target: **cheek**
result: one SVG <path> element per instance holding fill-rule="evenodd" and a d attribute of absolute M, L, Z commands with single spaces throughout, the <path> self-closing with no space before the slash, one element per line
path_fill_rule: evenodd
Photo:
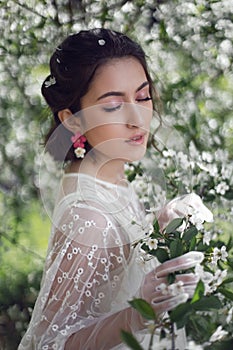
<path fill-rule="evenodd" d="M 108 125 L 104 125 L 102 126 L 96 127 L 86 132 L 85 135 L 89 143 L 92 147 L 99 144 L 109 140 L 115 139 L 119 138 L 120 133 L 116 130 L 118 129 L 117 126 Z"/>

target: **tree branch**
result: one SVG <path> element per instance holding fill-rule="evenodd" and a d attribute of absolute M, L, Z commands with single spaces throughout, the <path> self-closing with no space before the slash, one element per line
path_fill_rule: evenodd
<path fill-rule="evenodd" d="M 24 252 L 31 255 L 40 260 L 43 262 L 44 262 L 44 258 L 42 256 L 28 248 L 23 245 L 19 243 L 16 243 L 14 239 L 9 236 L 8 234 L 1 231 L 0 232 L 0 238 L 2 237 L 4 238 L 13 245 L 17 247 Z"/>
<path fill-rule="evenodd" d="M 22 4 L 19 2 L 15 0 L 13 0 L 15 4 L 36 15 L 40 17 L 45 20 L 47 20 L 47 18 L 38 12 L 33 8 L 30 7 L 24 3 L 25 4 Z"/>

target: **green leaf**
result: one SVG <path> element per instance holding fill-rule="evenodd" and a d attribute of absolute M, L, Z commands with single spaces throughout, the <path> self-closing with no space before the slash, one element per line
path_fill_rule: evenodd
<path fill-rule="evenodd" d="M 176 229 L 182 225 L 184 219 L 182 218 L 175 218 L 177 219 L 173 219 L 167 226 L 165 230 L 167 231 L 165 232 L 169 234 L 171 233 L 176 230 Z"/>
<path fill-rule="evenodd" d="M 228 264 L 231 268 L 232 270 L 233 268 L 233 259 L 228 257 Z"/>
<path fill-rule="evenodd" d="M 200 341 L 203 345 L 204 342 L 209 340 L 210 337 L 214 330 L 213 331 L 213 326 L 210 321 L 210 318 L 205 316 L 206 315 L 202 315 L 194 313 L 191 315 L 190 316 L 188 328 L 193 328 L 193 330 L 195 333 L 193 341 L 194 340 Z"/>
<path fill-rule="evenodd" d="M 187 133 L 188 129 L 186 126 L 182 125 L 180 125 L 176 124 L 175 126 L 174 124 L 174 128 L 179 131 L 185 134 Z"/>
<path fill-rule="evenodd" d="M 159 224 L 156 218 L 153 223 L 154 232 L 156 233 L 160 233 L 160 229 Z"/>
<path fill-rule="evenodd" d="M 170 245 L 170 258 L 175 258 L 182 255 L 184 250 L 183 249 L 182 240 L 178 239 L 177 239 L 173 241 L 172 241 Z"/>
<path fill-rule="evenodd" d="M 228 289 L 222 288 L 218 288 L 218 291 L 227 298 L 233 301 L 233 292 Z"/>
<path fill-rule="evenodd" d="M 130 347 L 131 349 L 136 350 L 143 350 L 143 349 L 138 342 L 131 333 L 127 332 L 123 330 L 121 332 L 121 337 L 124 343 Z"/>
<path fill-rule="evenodd" d="M 230 235 L 228 242 L 227 241 L 226 248 L 228 252 L 233 246 L 233 237 L 231 236 Z"/>
<path fill-rule="evenodd" d="M 184 327 L 187 322 L 188 322 L 189 316 L 192 312 L 192 308 L 189 302 L 178 305 L 174 310 L 171 311 L 170 316 L 172 322 L 176 323 L 178 329 L 179 328 Z"/>
<path fill-rule="evenodd" d="M 194 133 L 197 131 L 197 119 L 195 114 L 192 114 L 190 119 L 191 129 Z"/>
<path fill-rule="evenodd" d="M 172 284 L 175 283 L 176 279 L 176 274 L 174 273 L 170 273 L 169 275 L 168 273 L 167 280 L 168 284 Z"/>
<path fill-rule="evenodd" d="M 144 243 L 144 244 L 141 245 L 141 250 L 142 248 L 145 252 L 149 252 L 149 250 L 150 250 L 148 245 Z"/>
<path fill-rule="evenodd" d="M 175 239 L 179 239 L 181 235 L 182 234 L 178 231 L 174 231 L 173 234 L 173 238 Z"/>
<path fill-rule="evenodd" d="M 231 189 L 227 191 L 226 192 L 224 196 L 226 199 L 231 200 L 233 199 L 233 190 Z"/>
<path fill-rule="evenodd" d="M 196 237 L 193 237 L 191 240 L 189 250 L 190 251 L 196 250 L 195 249 L 197 241 Z"/>
<path fill-rule="evenodd" d="M 183 239 L 187 242 L 191 241 L 193 237 L 195 237 L 197 235 L 198 231 L 196 227 L 195 226 L 191 226 L 189 229 L 185 230 L 184 234 L 183 235 Z"/>
<path fill-rule="evenodd" d="M 129 182 L 131 182 L 135 179 L 136 175 L 136 172 L 135 172 L 128 174 L 127 178 Z"/>
<path fill-rule="evenodd" d="M 211 346 L 206 348 L 206 350 L 232 350 L 233 348 L 233 339 L 229 339 L 231 340 L 220 340 L 220 342 L 216 342 L 211 344 Z"/>
<path fill-rule="evenodd" d="M 151 252 L 150 253 L 154 256 L 156 256 L 159 262 L 162 263 L 168 260 L 169 260 L 169 256 L 167 250 L 166 250 L 162 248 L 157 248 L 157 249 Z"/>
<path fill-rule="evenodd" d="M 160 340 L 165 339 L 167 335 L 166 331 L 162 328 L 160 332 Z"/>
<path fill-rule="evenodd" d="M 222 284 L 222 286 L 226 284 L 231 283 L 233 282 L 233 277 L 231 277 L 226 279 L 222 282 L 221 286 Z"/>
<path fill-rule="evenodd" d="M 197 285 L 192 299 L 191 302 L 191 304 L 199 300 L 200 300 L 200 299 L 204 294 L 205 288 L 204 283 L 200 280 Z"/>
<path fill-rule="evenodd" d="M 223 306 L 222 305 L 220 301 L 217 297 L 212 295 L 213 296 L 205 296 L 201 298 L 201 299 L 194 303 L 192 303 L 192 307 L 196 310 L 201 311 L 208 311 L 211 309 L 219 309 Z"/>
<path fill-rule="evenodd" d="M 156 315 L 153 309 L 150 304 L 143 299 L 137 298 L 139 299 L 134 299 L 131 301 L 129 301 L 129 304 L 140 313 L 142 317 L 148 320 L 154 320 L 156 319 Z"/>

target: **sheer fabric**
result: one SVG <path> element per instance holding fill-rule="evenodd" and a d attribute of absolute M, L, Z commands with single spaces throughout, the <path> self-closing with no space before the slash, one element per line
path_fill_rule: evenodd
<path fill-rule="evenodd" d="M 155 267 L 158 262 L 154 259 L 143 263 L 140 248 L 133 248 L 133 244 L 148 231 L 148 225 L 143 208 L 139 204 L 137 197 L 129 183 L 126 187 L 115 185 L 95 179 L 90 176 L 82 174 L 66 174 L 62 180 L 53 219 L 52 229 L 41 287 L 29 327 L 19 346 L 19 350 L 38 349 L 46 350 L 55 349 L 83 350 L 92 349 L 104 350 L 115 349 L 127 349 L 121 342 L 119 334 L 122 328 L 132 332 L 139 337 L 140 341 L 145 344 L 145 334 L 139 330 L 141 326 L 139 315 L 129 306 L 128 301 L 138 296 L 145 274 Z M 155 349 L 166 349 L 166 345 L 162 345 L 157 338 Z M 180 336 L 179 350 L 184 349 L 184 339 Z"/>

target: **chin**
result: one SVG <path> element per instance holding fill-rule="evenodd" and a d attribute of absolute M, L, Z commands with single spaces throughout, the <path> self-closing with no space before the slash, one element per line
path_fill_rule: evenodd
<path fill-rule="evenodd" d="M 124 157 L 123 160 L 126 162 L 132 162 L 139 161 L 144 157 L 146 152 L 144 151 L 142 152 L 138 152 L 138 154 L 131 154 L 128 158 Z"/>

